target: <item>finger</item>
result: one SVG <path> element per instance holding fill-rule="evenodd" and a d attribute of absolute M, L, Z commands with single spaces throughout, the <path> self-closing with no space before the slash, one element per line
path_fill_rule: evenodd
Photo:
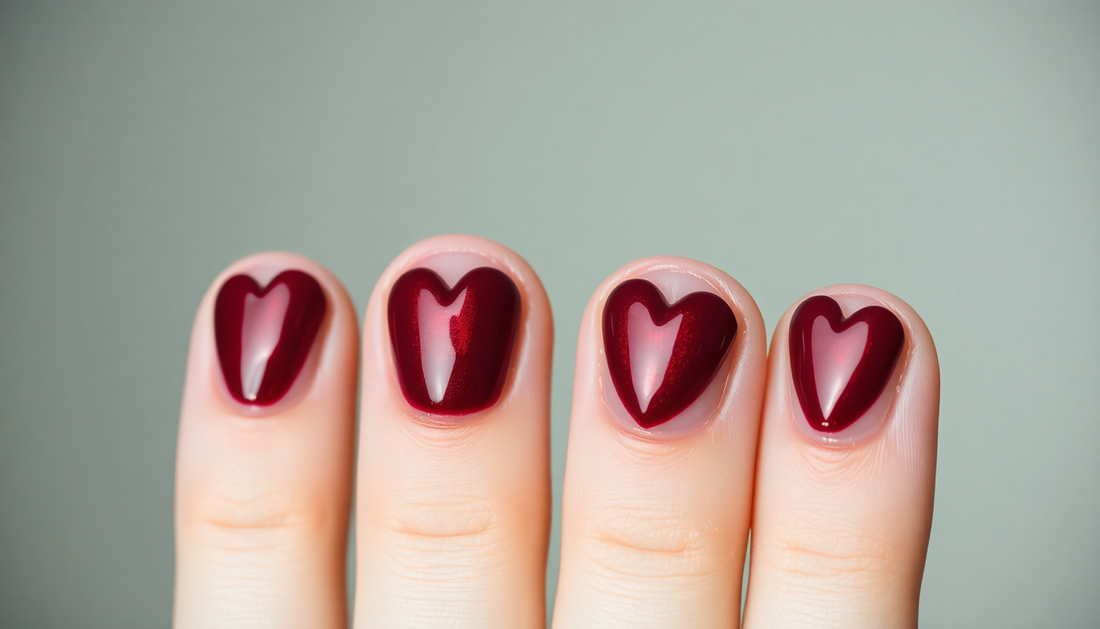
<path fill-rule="evenodd" d="M 793 627 L 916 627 L 918 599 L 932 515 L 939 389 L 938 364 L 932 339 L 920 318 L 908 305 L 889 293 L 865 286 L 841 285 L 823 289 L 786 313 L 776 329 L 769 359 L 769 377 L 759 449 L 750 577 L 744 624 L 746 628 Z"/>
<path fill-rule="evenodd" d="M 236 262 L 218 277 L 202 300 L 193 328 L 180 425 L 177 466 L 175 626 L 180 629 L 254 626 L 335 628 L 346 626 L 344 573 L 352 467 L 358 338 L 354 308 L 339 282 L 317 263 L 286 253 L 263 253 Z"/>
<path fill-rule="evenodd" d="M 357 628 L 382 627 L 541 627 L 545 621 L 545 566 L 549 524 L 549 389 L 552 352 L 552 320 L 547 298 L 535 273 L 518 255 L 497 243 L 469 236 L 446 236 L 423 241 L 405 251 L 387 269 L 373 292 L 365 317 L 360 452 L 358 476 L 356 622 Z"/>
<path fill-rule="evenodd" d="M 741 579 L 750 519 L 757 430 L 763 394 L 766 345 L 763 323 L 753 299 L 735 280 L 711 266 L 681 258 L 649 258 L 622 268 L 599 287 L 584 313 L 578 345 L 563 504 L 561 569 L 554 618 L 554 627 L 735 627 L 738 623 Z"/>

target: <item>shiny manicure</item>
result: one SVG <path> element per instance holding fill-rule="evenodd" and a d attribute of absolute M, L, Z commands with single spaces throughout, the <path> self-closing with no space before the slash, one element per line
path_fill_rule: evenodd
<path fill-rule="evenodd" d="M 501 395 L 508 372 L 519 325 L 521 298 L 516 284 L 503 272 L 487 266 L 470 270 L 452 287 L 448 287 L 436 272 L 425 268 L 413 268 L 398 279 L 391 290 L 388 305 L 389 327 L 398 378 L 403 394 L 410 405 L 424 412 L 446 415 L 464 415 L 494 406 Z"/>
<path fill-rule="evenodd" d="M 814 296 L 801 303 L 792 317 L 789 330 L 790 363 L 795 391 L 804 415 L 810 426 L 818 432 L 834 433 L 844 430 L 861 418 L 883 393 L 901 353 L 905 338 L 903 326 L 895 314 L 881 306 L 866 306 L 844 319 L 839 303 L 827 296 Z"/>
<path fill-rule="evenodd" d="M 654 283 L 641 279 L 632 279 L 622 283 L 608 296 L 603 315 L 604 347 L 611 379 L 623 405 L 640 427 L 650 429 L 669 421 L 690 406 L 706 389 L 717 373 L 732 345 L 737 329 L 737 320 L 728 304 L 717 295 L 707 292 L 692 292 L 670 306 Z"/>
<path fill-rule="evenodd" d="M 237 275 L 229 278 L 219 290 L 214 307 L 214 329 L 217 352 L 224 379 L 231 396 L 242 404 L 264 406 L 274 404 L 285 396 L 301 372 L 326 314 L 327 302 L 323 289 L 313 276 L 298 270 L 288 270 L 279 274 L 263 288 L 249 275 Z"/>

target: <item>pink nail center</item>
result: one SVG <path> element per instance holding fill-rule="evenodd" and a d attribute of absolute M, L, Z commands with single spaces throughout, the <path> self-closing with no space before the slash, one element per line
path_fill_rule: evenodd
<path fill-rule="evenodd" d="M 251 294 L 245 295 L 242 321 L 241 344 L 241 378 L 242 392 L 246 400 L 252 401 L 256 400 L 266 369 L 267 364 L 280 339 L 283 325 L 290 301 L 290 289 L 284 284 L 280 284 L 262 297 Z"/>
<path fill-rule="evenodd" d="M 851 378 L 863 355 L 867 342 L 869 327 L 866 322 L 857 322 L 848 329 L 838 333 L 833 331 L 826 317 L 817 317 L 812 326 L 812 350 L 814 374 L 819 402 L 825 419 L 830 417 L 836 404 Z"/>
<path fill-rule="evenodd" d="M 642 303 L 635 303 L 628 309 L 628 337 L 632 379 L 641 412 L 645 413 L 654 396 L 664 381 L 682 320 L 683 314 L 678 315 L 660 327 L 654 323 L 648 310 Z"/>
<path fill-rule="evenodd" d="M 460 315 L 466 298 L 467 290 L 463 289 L 459 295 L 451 305 L 445 307 L 439 304 L 430 290 L 422 289 L 418 297 L 418 323 L 420 346 L 420 354 L 427 392 L 432 402 L 437 403 L 443 400 L 454 369 L 457 354 L 451 336 L 451 321 Z"/>

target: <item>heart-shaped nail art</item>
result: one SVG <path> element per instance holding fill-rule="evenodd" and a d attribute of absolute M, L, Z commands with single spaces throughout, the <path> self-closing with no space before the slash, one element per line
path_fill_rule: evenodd
<path fill-rule="evenodd" d="M 325 316 L 327 301 L 322 287 L 311 275 L 298 270 L 288 270 L 279 274 L 263 288 L 249 275 L 237 275 L 229 278 L 220 289 L 214 305 L 214 327 L 217 352 L 228 391 L 240 403 L 263 406 L 273 404 L 284 396 L 296 379 L 305 363 Z"/>
<path fill-rule="evenodd" d="M 408 403 L 419 410 L 437 414 L 462 415 L 485 409 L 495 404 L 503 389 L 518 331 L 521 301 L 519 289 L 506 274 L 494 268 L 482 267 L 468 272 L 450 289 L 435 271 L 424 268 L 411 269 L 398 279 L 391 290 L 388 306 L 390 332 L 399 383 Z"/>
<path fill-rule="evenodd" d="M 816 431 L 832 433 L 840 431 L 854 423 L 867 412 L 883 392 L 901 352 L 904 342 L 904 328 L 896 315 L 884 307 L 874 306 L 862 308 L 846 319 L 836 301 L 827 296 L 815 296 L 803 301 L 792 316 L 789 332 L 790 360 L 795 391 L 807 421 Z"/>
<path fill-rule="evenodd" d="M 623 405 L 640 427 L 649 429 L 667 422 L 685 409 L 700 396 L 715 376 L 732 345 L 737 329 L 736 317 L 727 303 L 716 294 L 705 292 L 691 293 L 670 306 L 654 283 L 641 279 L 631 279 L 620 284 L 608 297 L 603 314 L 604 347 L 611 379 Z"/>

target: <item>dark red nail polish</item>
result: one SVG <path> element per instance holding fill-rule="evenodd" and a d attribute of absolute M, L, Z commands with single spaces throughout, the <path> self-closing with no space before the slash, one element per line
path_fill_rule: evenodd
<path fill-rule="evenodd" d="M 846 319 L 836 301 L 827 296 L 814 296 L 804 301 L 792 316 L 789 332 L 790 358 L 794 387 L 803 412 L 811 427 L 818 431 L 832 433 L 840 431 L 856 422 L 883 393 L 904 344 L 904 329 L 898 317 L 885 307 L 873 306 L 862 308 Z"/>
<path fill-rule="evenodd" d="M 604 346 L 611 379 L 624 406 L 640 427 L 649 429 L 667 422 L 685 409 L 700 396 L 715 376 L 734 340 L 738 324 L 733 311 L 721 297 L 709 292 L 692 292 L 670 306 L 654 283 L 640 279 L 632 279 L 622 283 L 608 296 L 603 315 Z"/>
<path fill-rule="evenodd" d="M 517 286 L 506 274 L 494 268 L 480 267 L 469 272 L 450 289 L 438 274 L 426 268 L 411 269 L 398 279 L 391 290 L 388 306 L 390 332 L 399 383 L 408 403 L 421 411 L 449 415 L 462 415 L 486 409 L 496 403 L 503 389 L 518 331 L 520 311 L 520 295 Z"/>
<path fill-rule="evenodd" d="M 309 274 L 296 270 L 287 270 L 278 275 L 262 289 L 252 277 L 239 274 L 228 279 L 219 291 L 214 308 L 214 330 L 218 356 L 228 390 L 237 401 L 245 404 L 265 406 L 279 401 L 291 387 L 305 363 L 325 316 L 328 301 L 320 284 Z"/>

